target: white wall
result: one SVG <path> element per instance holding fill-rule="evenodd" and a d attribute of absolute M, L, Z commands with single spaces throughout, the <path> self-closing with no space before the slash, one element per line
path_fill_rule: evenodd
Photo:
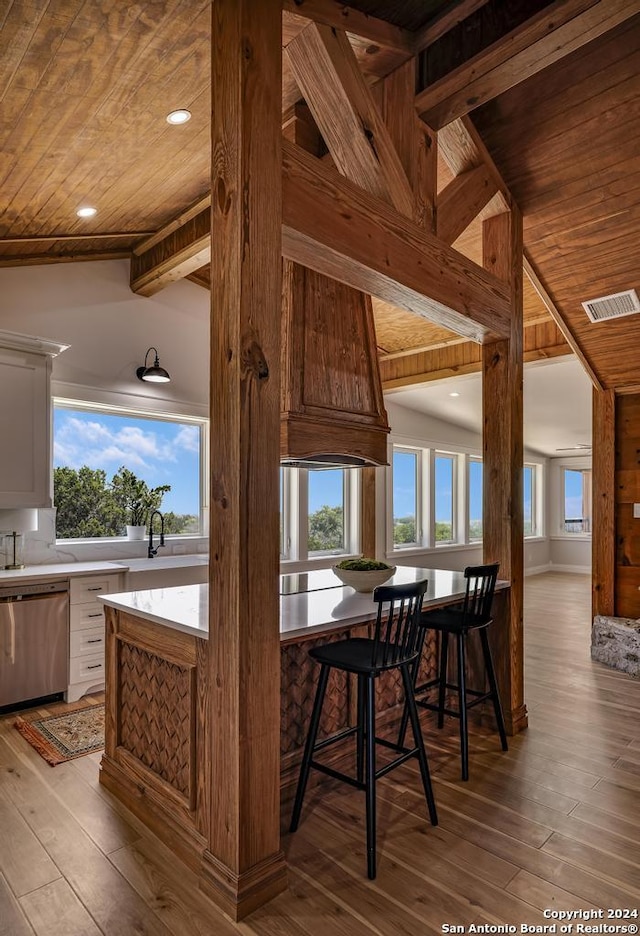
<path fill-rule="evenodd" d="M 129 260 L 113 260 L 96 262 L 66 263 L 0 269 L 0 329 L 57 340 L 72 346 L 53 361 L 54 395 L 87 400 L 87 388 L 92 389 L 91 400 L 144 408 L 184 415 L 205 416 L 208 408 L 209 314 L 209 292 L 186 280 L 173 284 L 150 298 L 138 297 L 129 289 Z M 171 374 L 171 383 L 156 385 L 139 382 L 135 373 L 150 346 L 157 346 L 161 363 Z"/>

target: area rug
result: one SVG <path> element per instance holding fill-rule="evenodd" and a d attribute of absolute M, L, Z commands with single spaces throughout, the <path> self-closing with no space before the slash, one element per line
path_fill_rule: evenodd
<path fill-rule="evenodd" d="M 65 711 L 61 714 L 44 717 L 18 717 L 13 725 L 40 755 L 52 766 L 103 749 L 104 739 L 105 705 L 101 703 Z"/>

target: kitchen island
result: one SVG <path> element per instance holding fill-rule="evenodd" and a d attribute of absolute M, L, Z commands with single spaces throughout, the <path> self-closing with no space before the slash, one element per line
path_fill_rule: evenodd
<path fill-rule="evenodd" d="M 188 864 L 198 870 L 208 841 L 210 733 L 216 730 L 215 723 L 206 729 L 209 620 L 208 585 L 193 585 L 102 596 L 106 614 L 106 744 L 101 766 L 101 782 L 120 798 Z M 376 610 L 371 594 L 359 594 L 340 583 L 330 570 L 281 578 L 280 625 L 281 651 L 281 784 L 283 825 L 287 819 L 315 691 L 317 672 L 307 652 L 317 643 L 370 634 Z M 425 609 L 458 603 L 464 595 L 465 579 L 459 572 L 399 567 L 389 585 L 428 578 Z M 355 694 L 344 673 L 332 672 L 320 732 L 328 734 L 354 724 Z M 396 672 L 380 680 L 378 708 L 385 711 L 381 721 L 392 724 L 400 714 L 402 695 Z M 430 640 L 422 659 L 422 676 L 432 675 L 435 664 L 435 646 Z M 498 592 L 508 589 L 508 583 L 500 582 Z M 334 757 L 345 756 L 337 744 Z"/>

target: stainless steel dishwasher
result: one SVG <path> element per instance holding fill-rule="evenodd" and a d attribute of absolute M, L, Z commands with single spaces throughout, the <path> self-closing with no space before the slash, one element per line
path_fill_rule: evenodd
<path fill-rule="evenodd" d="M 68 683 L 68 646 L 69 622 L 68 585 L 66 581 L 51 582 L 0 587 L 0 708 L 66 691 Z"/>

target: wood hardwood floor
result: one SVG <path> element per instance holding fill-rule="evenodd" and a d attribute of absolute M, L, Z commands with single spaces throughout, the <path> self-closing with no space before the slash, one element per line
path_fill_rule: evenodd
<path fill-rule="evenodd" d="M 196 879 L 114 799 L 97 785 L 99 755 L 91 755 L 51 769 L 12 727 L 12 718 L 0 719 L 0 935 L 93 936 L 232 934 L 294 936 L 387 936 L 443 933 L 442 924 L 542 924 L 544 909 L 637 908 L 640 903 L 640 682 L 589 660 L 590 582 L 586 576 L 545 574 L 526 581 L 526 697 L 530 715 L 530 729 L 510 741 L 509 753 L 501 753 L 497 735 L 474 731 L 471 738 L 470 782 L 459 780 L 457 722 L 438 733 L 425 716 L 425 736 L 430 754 L 440 823 L 436 829 L 427 824 L 416 765 L 407 765 L 380 782 L 378 820 L 379 872 L 375 883 L 365 879 L 363 795 L 344 787 L 309 794 L 298 833 L 283 840 L 290 866 L 290 890 L 236 926 L 220 915 L 198 890 Z"/>

